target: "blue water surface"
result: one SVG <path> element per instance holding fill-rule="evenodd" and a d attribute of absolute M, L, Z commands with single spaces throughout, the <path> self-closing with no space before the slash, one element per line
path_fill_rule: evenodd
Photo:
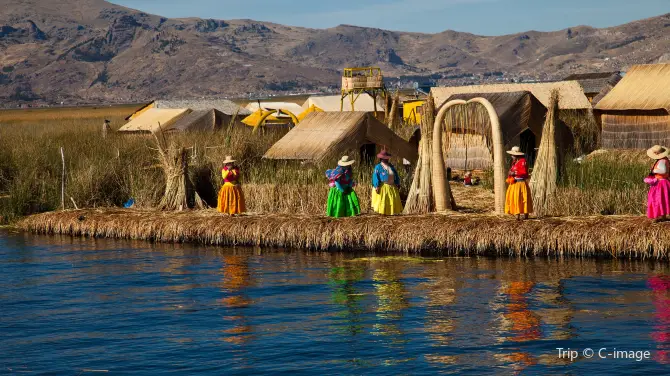
<path fill-rule="evenodd" d="M 665 374 L 670 368 L 670 270 L 666 263 L 621 261 L 463 258 L 440 258 L 428 260 L 388 257 L 384 255 L 240 248 L 231 249 L 104 240 L 86 240 L 2 232 L 0 236 L 0 374 L 106 375 L 209 374 L 219 375 L 304 374 L 352 375 L 493 374 Z M 643 359 L 625 359 L 614 351 L 638 351 Z M 560 356 L 557 347 L 572 351 Z"/>

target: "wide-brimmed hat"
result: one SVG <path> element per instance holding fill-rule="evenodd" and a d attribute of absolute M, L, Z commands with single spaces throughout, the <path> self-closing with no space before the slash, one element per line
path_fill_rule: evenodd
<path fill-rule="evenodd" d="M 349 156 L 344 155 L 338 162 L 338 165 L 344 167 L 349 166 L 355 163 L 355 160 L 350 159 Z"/>
<path fill-rule="evenodd" d="M 393 156 L 384 149 L 377 155 L 377 158 L 384 160 L 388 160 Z"/>
<path fill-rule="evenodd" d="M 237 161 L 233 159 L 232 156 L 226 156 L 225 160 L 223 162 L 224 165 L 232 163 L 234 163 Z"/>
<path fill-rule="evenodd" d="M 667 148 L 659 145 L 655 145 L 653 146 L 647 150 L 647 155 L 652 159 L 662 159 L 669 156 L 670 154 L 670 150 Z"/>
<path fill-rule="evenodd" d="M 508 154 L 515 156 L 521 156 L 526 154 L 519 149 L 521 148 L 517 146 L 513 146 L 511 150 L 507 151 L 507 155 Z"/>

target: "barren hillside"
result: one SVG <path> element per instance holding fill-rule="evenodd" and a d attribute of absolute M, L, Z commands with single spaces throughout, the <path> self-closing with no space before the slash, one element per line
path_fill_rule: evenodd
<path fill-rule="evenodd" d="M 670 53 L 670 14 L 607 29 L 596 29 L 583 26 L 547 33 L 533 31 L 498 37 L 485 37 L 450 31 L 437 34 L 408 33 L 342 25 L 334 28 L 316 30 L 246 20 L 169 19 L 114 5 L 102 0 L 4 0 L 0 16 L 0 99 L 5 106 L 23 102 L 58 103 L 129 102 L 164 96 L 192 97 L 257 95 L 333 89 L 339 85 L 338 71 L 345 66 L 381 66 L 387 76 L 432 76 L 447 82 L 463 83 L 466 75 L 475 74 L 480 78 L 512 79 L 517 78 L 544 79 L 557 78 L 576 72 L 622 69 L 632 64 L 654 62 Z"/>

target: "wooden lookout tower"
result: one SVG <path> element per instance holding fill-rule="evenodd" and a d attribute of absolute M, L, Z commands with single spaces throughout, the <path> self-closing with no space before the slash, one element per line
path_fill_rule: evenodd
<path fill-rule="evenodd" d="M 345 68 L 343 71 L 342 81 L 341 102 L 340 112 L 344 106 L 344 100 L 348 97 L 351 104 L 352 111 L 355 111 L 355 102 L 362 93 L 367 93 L 373 98 L 374 104 L 374 111 L 377 112 L 377 97 L 384 97 L 386 93 L 381 69 L 377 67 L 360 67 L 356 68 Z"/>

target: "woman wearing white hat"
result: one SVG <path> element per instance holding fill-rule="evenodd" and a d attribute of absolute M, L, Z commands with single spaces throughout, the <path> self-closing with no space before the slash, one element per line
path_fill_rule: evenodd
<path fill-rule="evenodd" d="M 648 218 L 657 221 L 665 219 L 670 215 L 670 181 L 668 180 L 670 176 L 670 162 L 668 158 L 670 151 L 669 149 L 659 145 L 656 145 L 647 150 L 647 154 L 654 162 L 648 176 L 644 181 L 651 186 L 648 193 L 647 212 Z"/>
<path fill-rule="evenodd" d="M 360 212 L 360 206 L 358 198 L 353 188 L 355 184 L 353 177 L 352 165 L 356 162 L 347 156 L 343 156 L 338 162 L 338 167 L 334 169 L 326 171 L 326 177 L 329 179 L 331 188 L 329 194 L 327 204 L 327 215 L 334 218 L 357 216 Z"/>
<path fill-rule="evenodd" d="M 226 158 L 223 162 L 224 166 L 222 170 L 222 176 L 224 183 L 219 192 L 217 210 L 222 213 L 232 215 L 240 214 L 246 211 L 244 196 L 239 182 L 240 174 L 239 168 L 235 164 L 236 161 L 230 156 L 226 156 Z"/>
<path fill-rule="evenodd" d="M 522 214 L 526 220 L 529 214 L 533 212 L 531 192 L 527 181 L 529 177 L 527 163 L 524 154 L 517 145 L 510 150 L 506 152 L 512 156 L 512 165 L 509 171 L 507 181 L 509 185 L 506 194 L 505 213 L 513 215 L 520 219 Z"/>

